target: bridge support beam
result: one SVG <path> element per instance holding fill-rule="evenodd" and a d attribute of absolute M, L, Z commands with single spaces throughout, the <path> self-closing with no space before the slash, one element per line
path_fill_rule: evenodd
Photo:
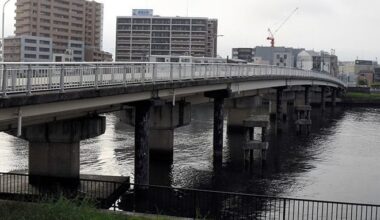
<path fill-rule="evenodd" d="M 148 143 L 149 133 L 149 126 L 150 112 L 152 104 L 150 101 L 143 101 L 135 104 L 135 184 L 140 185 L 149 185 L 149 147 Z"/>
<path fill-rule="evenodd" d="M 230 97 L 230 91 L 226 90 L 221 90 L 219 91 L 206 92 L 205 95 L 206 97 L 215 99 L 214 100 L 214 116 L 213 137 L 213 143 L 214 161 L 214 163 L 216 158 L 218 161 L 222 159 L 223 145 L 224 122 L 224 99 Z"/>
<path fill-rule="evenodd" d="M 326 109 L 326 94 L 325 96 L 326 91 L 326 87 L 324 86 L 322 86 L 321 89 L 321 109 L 323 113 Z"/>
<path fill-rule="evenodd" d="M 49 123 L 30 126 L 23 129 L 23 139 L 29 141 L 29 168 L 30 182 L 43 180 L 45 178 L 59 178 L 79 180 L 80 170 L 80 141 L 98 136 L 104 134 L 106 125 L 105 121 L 106 121 L 105 117 L 98 116 L 94 117 L 90 117 L 59 121 Z"/>

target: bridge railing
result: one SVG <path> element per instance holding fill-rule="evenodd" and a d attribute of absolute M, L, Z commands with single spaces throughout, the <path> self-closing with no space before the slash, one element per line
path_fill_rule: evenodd
<path fill-rule="evenodd" d="M 342 81 L 328 74 L 324 73 L 272 66 L 237 64 L 201 64 L 179 63 L 121 63 L 116 62 L 112 63 L 0 63 L 0 94 L 4 95 L 18 93 L 23 93 L 30 94 L 34 92 L 49 91 L 59 90 L 63 92 L 70 89 L 87 88 L 95 88 L 109 86 L 150 83 L 187 80 L 211 79 L 237 77 L 270 77 L 272 76 L 288 78 L 293 77 L 328 81 L 344 87 L 345 85 Z"/>

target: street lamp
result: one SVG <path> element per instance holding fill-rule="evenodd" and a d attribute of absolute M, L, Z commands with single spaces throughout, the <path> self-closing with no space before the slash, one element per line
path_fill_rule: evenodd
<path fill-rule="evenodd" d="M 10 0 L 8 0 L 3 4 L 2 19 L 2 60 L 4 63 L 4 43 L 5 45 L 4 40 L 4 32 L 5 16 L 5 8 L 7 4 Z"/>

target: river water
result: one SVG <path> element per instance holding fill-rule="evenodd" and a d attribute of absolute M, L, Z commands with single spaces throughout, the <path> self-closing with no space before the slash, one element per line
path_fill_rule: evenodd
<path fill-rule="evenodd" d="M 213 113 L 211 104 L 193 107 L 192 121 L 191 125 L 175 130 L 175 144 L 173 161 L 166 162 L 160 161 L 151 161 L 151 184 L 168 185 L 182 187 L 219 190 L 301 198 L 380 204 L 380 132 L 380 109 L 365 108 L 343 109 L 330 109 L 322 116 L 318 109 L 313 110 L 313 121 L 312 132 L 310 136 L 296 136 L 292 123 L 286 125 L 283 134 L 277 137 L 271 131 L 269 140 L 270 148 L 265 166 L 256 166 L 250 170 L 244 170 L 242 146 L 243 134 L 225 131 L 225 143 L 222 168 L 216 170 L 213 164 L 212 143 Z M 81 173 L 101 175 L 114 175 L 131 176 L 133 181 L 134 159 L 134 136 L 133 129 L 119 120 L 115 114 L 107 114 L 107 132 L 102 136 L 81 142 Z M 6 172 L 24 170 L 28 168 L 28 143 L 0 132 L 0 172 Z"/>

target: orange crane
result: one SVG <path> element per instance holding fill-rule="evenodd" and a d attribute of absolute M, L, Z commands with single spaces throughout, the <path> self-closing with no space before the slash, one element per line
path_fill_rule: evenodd
<path fill-rule="evenodd" d="M 274 34 L 276 34 L 284 25 L 297 11 L 300 8 L 296 7 L 298 8 L 295 8 L 292 12 L 280 25 L 275 31 L 273 34 L 270 28 L 268 28 L 269 36 L 268 35 L 267 40 L 269 40 L 272 48 L 273 47 L 275 46 L 275 39 Z"/>

